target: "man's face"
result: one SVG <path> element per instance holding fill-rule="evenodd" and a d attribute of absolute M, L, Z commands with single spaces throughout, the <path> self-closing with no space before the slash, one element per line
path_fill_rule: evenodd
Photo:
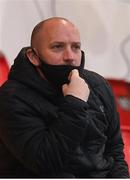
<path fill-rule="evenodd" d="M 81 49 L 80 36 L 78 30 L 70 23 L 63 20 L 61 20 L 59 24 L 59 22 L 53 22 L 53 21 L 49 23 L 44 25 L 44 30 L 40 32 L 39 37 L 39 39 L 37 45 L 37 49 L 36 49 L 40 58 L 44 60 L 46 63 L 54 65 L 70 65 L 79 66 L 81 62 Z"/>

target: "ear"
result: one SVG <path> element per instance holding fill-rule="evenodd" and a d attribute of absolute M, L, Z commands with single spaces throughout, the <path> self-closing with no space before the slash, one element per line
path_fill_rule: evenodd
<path fill-rule="evenodd" d="M 35 66 L 39 66 L 40 64 L 38 56 L 36 55 L 34 51 L 30 48 L 30 50 L 29 48 L 26 52 L 26 54 L 30 62 Z"/>

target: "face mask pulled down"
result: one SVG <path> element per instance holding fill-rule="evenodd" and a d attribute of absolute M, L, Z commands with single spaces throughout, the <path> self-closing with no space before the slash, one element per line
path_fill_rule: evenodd
<path fill-rule="evenodd" d="M 62 85 L 66 83 L 69 83 L 68 77 L 70 73 L 73 69 L 77 69 L 79 72 L 79 74 L 82 78 L 82 73 L 84 66 L 84 53 L 82 50 L 82 57 L 80 66 L 64 65 L 53 65 L 45 63 L 44 60 L 43 60 L 39 58 L 40 62 L 41 62 L 40 67 L 41 70 L 47 80 L 54 86 L 58 88 L 61 88 Z"/>

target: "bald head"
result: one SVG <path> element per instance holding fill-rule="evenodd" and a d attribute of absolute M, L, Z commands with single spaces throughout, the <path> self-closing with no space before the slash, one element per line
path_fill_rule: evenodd
<path fill-rule="evenodd" d="M 64 26 L 68 25 L 73 27 L 77 32 L 79 34 L 78 30 L 73 23 L 68 20 L 68 19 L 60 17 L 51 17 L 53 18 L 49 18 L 43 21 L 42 21 L 35 26 L 32 32 L 31 39 L 31 47 L 37 47 L 40 42 L 40 41 L 44 41 L 44 36 L 46 36 L 46 33 L 48 32 L 52 33 L 50 32 L 56 29 L 54 28 L 61 26 L 61 25 Z"/>
<path fill-rule="evenodd" d="M 36 25 L 32 33 L 31 40 L 31 46 L 32 48 L 28 50 L 27 54 L 29 59 L 34 65 L 39 66 L 40 64 L 40 59 L 48 64 L 55 65 L 61 65 L 65 64 L 70 65 L 79 66 L 81 61 L 81 48 L 80 35 L 78 30 L 74 24 L 68 20 L 64 18 L 58 17 L 54 17 L 45 20 Z"/>

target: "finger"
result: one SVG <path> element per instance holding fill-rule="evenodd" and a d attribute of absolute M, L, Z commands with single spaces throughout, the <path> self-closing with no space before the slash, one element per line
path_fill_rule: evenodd
<path fill-rule="evenodd" d="M 79 73 L 77 69 L 74 69 L 69 73 L 68 80 L 72 80 L 71 79 L 72 74 L 74 76 L 78 75 L 79 76 L 77 73 Z"/>
<path fill-rule="evenodd" d="M 67 88 L 67 84 L 63 84 L 65 85 L 62 85 L 62 91 L 65 92 Z"/>
<path fill-rule="evenodd" d="M 69 74 L 68 79 L 70 81 L 72 74 L 72 70 Z"/>
<path fill-rule="evenodd" d="M 79 77 L 79 73 L 77 69 L 73 69 L 71 72 L 71 78 L 72 76 L 75 77 Z"/>

